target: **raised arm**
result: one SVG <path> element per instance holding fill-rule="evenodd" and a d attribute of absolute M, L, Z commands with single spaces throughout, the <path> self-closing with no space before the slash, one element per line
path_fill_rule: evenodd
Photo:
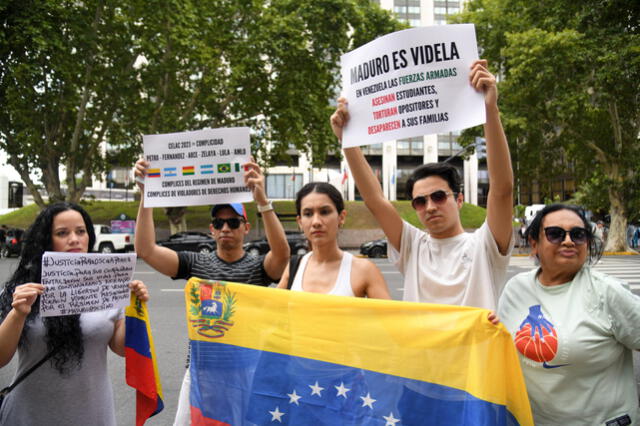
<path fill-rule="evenodd" d="M 512 236 L 513 184 L 514 179 L 508 143 L 501 123 L 499 111 L 497 104 L 498 95 L 495 77 L 487 70 L 487 60 L 478 60 L 473 63 L 470 75 L 471 83 L 475 89 L 484 92 L 486 113 L 486 121 L 484 128 L 487 156 L 487 165 L 489 176 L 489 190 L 487 204 L 487 222 L 501 254 L 506 255 Z"/>
<path fill-rule="evenodd" d="M 27 317 L 31 311 L 31 308 L 37 297 L 44 292 L 44 286 L 40 284 L 28 283 L 16 287 L 13 294 L 12 307 L 0 325 L 0 368 L 8 364 L 11 360 L 16 352 L 22 331 Z"/>
<path fill-rule="evenodd" d="M 274 210 L 272 208 L 261 213 L 267 241 L 269 245 L 270 250 L 265 257 L 264 262 L 264 267 L 268 276 L 274 279 L 279 279 L 288 263 L 290 255 L 290 248 L 288 244 L 284 230 Z M 264 181 L 264 176 L 258 164 L 254 162 L 245 163 L 245 172 L 244 177 L 245 185 L 252 191 L 253 197 L 258 207 L 266 207 L 269 203 L 265 190 Z"/>
<path fill-rule="evenodd" d="M 389 242 L 396 250 L 400 250 L 400 246 L 403 223 L 401 218 L 393 205 L 385 198 L 381 186 L 359 147 L 354 148 L 345 148 L 344 153 L 357 187 L 367 207 L 372 213 L 384 232 Z M 348 106 L 347 100 L 341 97 L 338 101 L 338 106 L 331 118 L 331 125 L 335 135 L 340 140 L 342 140 L 342 130 L 347 124 L 349 119 Z"/>
<path fill-rule="evenodd" d="M 162 274 L 172 277 L 176 276 L 178 272 L 179 262 L 178 256 L 176 252 L 168 248 L 160 246 L 156 244 L 155 228 L 153 218 L 153 208 L 144 208 L 144 185 L 138 182 L 141 192 L 141 198 L 136 223 L 134 244 L 137 255 L 141 258 L 149 265 Z M 135 169 L 135 177 L 145 178 L 149 163 L 145 160 L 141 159 L 136 162 Z"/>

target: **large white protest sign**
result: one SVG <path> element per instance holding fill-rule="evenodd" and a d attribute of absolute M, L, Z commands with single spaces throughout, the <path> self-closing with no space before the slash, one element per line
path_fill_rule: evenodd
<path fill-rule="evenodd" d="M 473 24 L 461 24 L 408 29 L 383 36 L 341 57 L 343 92 L 349 103 L 350 120 L 343 133 L 343 148 L 378 143 L 390 140 L 462 129 L 484 123 L 485 117 L 483 95 L 475 91 L 469 83 L 470 65 L 478 58 L 475 30 Z"/>
<path fill-rule="evenodd" d="M 250 160 L 250 143 L 249 128 L 245 127 L 232 128 L 208 129 L 180 133 L 149 135 L 143 136 L 144 150 L 144 157 L 150 164 L 145 181 L 145 207 L 165 207 L 247 202 L 252 201 L 251 191 L 244 185 L 244 171 L 242 165 Z"/>
<path fill-rule="evenodd" d="M 54 252 L 45 252 L 42 259 L 42 283 L 45 288 L 40 300 L 40 315 L 44 317 L 68 315 L 125 307 L 129 304 L 130 292 L 128 285 L 132 279 L 136 263 L 136 254 L 97 254 Z"/>

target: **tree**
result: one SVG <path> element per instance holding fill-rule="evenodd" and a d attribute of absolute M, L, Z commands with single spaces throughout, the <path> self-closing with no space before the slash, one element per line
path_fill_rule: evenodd
<path fill-rule="evenodd" d="M 136 57 L 133 40 L 128 36 L 132 23 L 124 16 L 119 8 L 109 5 L 103 0 L 44 2 L 26 0 L 9 2 L 0 8 L 0 99 L 2 106 L 0 113 L 0 147 L 7 152 L 9 163 L 17 170 L 39 206 L 43 206 L 44 202 L 37 189 L 37 180 L 41 181 L 51 201 L 69 200 L 78 201 L 94 175 L 103 172 L 107 166 L 105 155 L 101 151 L 101 144 L 107 140 L 115 146 L 112 136 L 120 132 L 123 124 L 119 119 L 123 107 L 135 92 L 131 90 L 135 80 L 131 78 Z M 65 181 L 61 181 L 59 170 L 62 165 L 67 171 Z"/>
<path fill-rule="evenodd" d="M 472 0 L 458 21 L 475 22 L 483 57 L 496 67 L 502 80 L 500 87 L 502 111 L 506 129 L 520 174 L 517 178 L 534 178 L 549 177 L 570 171 L 581 184 L 586 185 L 598 176 L 605 180 L 611 223 L 606 250 L 621 251 L 628 249 L 625 236 L 630 207 L 636 203 L 640 193 L 636 190 L 640 171 L 640 20 L 640 3 L 632 0 L 616 0 L 608 1 L 590 0 L 579 2 L 565 0 L 534 2 L 522 0 Z"/>
<path fill-rule="evenodd" d="M 190 0 L 101 0 L 45 2 L 27 0 L 0 6 L 0 97 L 3 107 L 0 113 L 0 147 L 8 152 L 9 162 L 16 168 L 41 207 L 45 203 L 36 190 L 36 179 L 42 180 L 51 200 L 79 200 L 93 175 L 105 170 L 110 160 L 130 164 L 141 145 L 141 135 L 199 129 L 205 127 L 249 126 L 253 129 L 252 147 L 268 163 L 283 155 L 291 145 L 311 155 L 315 164 L 323 164 L 326 153 L 339 147 L 328 126 L 331 100 L 337 97 L 340 55 L 380 35 L 396 30 L 401 26 L 389 13 L 365 0 L 324 0 L 318 1 L 270 0 L 202 2 Z M 67 180 L 61 183 L 58 170 L 64 164 Z M 109 156 L 99 151 L 108 142 Z"/>

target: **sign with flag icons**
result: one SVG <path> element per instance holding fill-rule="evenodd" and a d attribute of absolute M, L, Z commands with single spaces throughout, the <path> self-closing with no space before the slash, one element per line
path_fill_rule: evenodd
<path fill-rule="evenodd" d="M 263 424 L 318 425 L 395 425 L 408 424 L 531 425 L 532 420 L 524 382 L 516 352 L 509 334 L 503 325 L 493 326 L 487 319 L 487 309 L 343 297 L 265 288 L 241 284 L 207 281 L 192 277 L 185 287 L 188 326 L 191 345 L 191 421 L 193 425 L 254 425 Z"/>
<path fill-rule="evenodd" d="M 176 133 L 151 135 L 143 135 L 144 157 L 149 163 L 146 176 L 154 179 L 145 179 L 144 192 L 144 201 L 146 207 L 167 207 L 179 205 L 185 206 L 248 202 L 252 200 L 251 192 L 244 183 L 244 172 L 242 165 L 250 161 L 250 149 L 249 128 L 245 127 L 208 129 Z"/>
<path fill-rule="evenodd" d="M 149 319 L 146 303 L 138 299 L 132 292 L 130 305 L 125 309 L 126 323 L 125 346 L 126 380 L 128 385 L 136 389 L 136 426 L 142 426 L 148 418 L 162 411 L 164 407 L 162 391 Z"/>

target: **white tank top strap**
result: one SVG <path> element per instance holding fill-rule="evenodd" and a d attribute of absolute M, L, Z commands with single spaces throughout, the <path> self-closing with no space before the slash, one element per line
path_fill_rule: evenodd
<path fill-rule="evenodd" d="M 356 296 L 353 292 L 350 279 L 353 256 L 347 252 L 343 252 L 343 256 L 341 262 L 337 278 L 333 288 L 327 294 L 347 296 Z M 292 285 L 291 290 L 296 291 L 303 291 L 302 282 L 308 260 L 312 254 L 310 251 L 309 253 L 305 254 L 301 260 Z"/>
<path fill-rule="evenodd" d="M 309 258 L 312 254 L 312 252 L 309 252 L 304 255 L 300 261 L 294 280 L 291 287 L 291 290 L 296 291 L 304 291 L 302 287 L 302 281 L 305 269 L 306 269 L 307 262 Z"/>
<path fill-rule="evenodd" d="M 355 296 L 352 289 L 350 277 L 351 275 L 351 269 L 353 257 L 350 253 L 344 251 L 341 263 L 339 272 L 337 277 L 336 282 L 333 288 L 328 294 L 346 296 Z"/>

